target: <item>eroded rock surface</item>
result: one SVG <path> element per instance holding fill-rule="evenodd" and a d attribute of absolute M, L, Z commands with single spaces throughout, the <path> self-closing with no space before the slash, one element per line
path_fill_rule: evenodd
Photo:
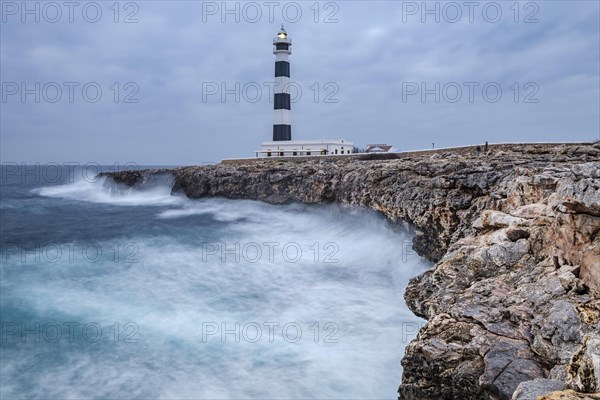
<path fill-rule="evenodd" d="M 539 397 L 545 395 L 558 391 L 562 391 L 565 387 L 564 382 L 556 380 L 546 379 L 534 379 L 536 380 L 526 381 L 521 383 L 513 395 L 512 400 L 535 400 Z"/>
<path fill-rule="evenodd" d="M 115 173 L 110 174 L 115 181 L 132 186 L 140 185 L 158 175 L 173 174 L 173 192 L 183 192 L 189 197 L 220 196 L 237 199 L 255 199 L 277 204 L 293 201 L 308 203 L 336 202 L 346 205 L 366 206 L 381 212 L 394 221 L 407 221 L 419 229 L 412 246 L 418 253 L 438 263 L 433 269 L 411 280 L 404 297 L 412 312 L 429 320 L 406 349 L 399 395 L 404 399 L 510 399 L 526 390 L 540 389 L 536 383 L 561 382 L 566 389 L 543 397 L 551 399 L 567 396 L 593 396 L 600 388 L 600 145 L 528 145 L 497 148 L 491 146 L 491 154 L 480 156 L 450 151 L 424 155 L 405 155 L 379 160 L 372 157 L 343 157 L 333 159 L 239 161 L 211 166 Z"/>

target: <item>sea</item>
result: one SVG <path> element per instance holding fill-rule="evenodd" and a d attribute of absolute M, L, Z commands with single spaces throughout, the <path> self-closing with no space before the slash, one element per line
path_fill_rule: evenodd
<path fill-rule="evenodd" d="M 171 192 L 172 177 L 166 176 L 141 189 L 131 189 L 97 176 L 97 172 L 114 170 L 114 166 L 68 164 L 26 165 L 3 163 L 0 197 L 1 252 L 0 271 L 0 399 L 396 399 L 402 373 L 400 362 L 406 346 L 425 322 L 409 311 L 402 296 L 409 280 L 433 266 L 412 250 L 413 231 L 404 224 L 392 223 L 374 211 L 336 205 L 271 205 L 256 201 L 217 198 L 191 199 Z"/>

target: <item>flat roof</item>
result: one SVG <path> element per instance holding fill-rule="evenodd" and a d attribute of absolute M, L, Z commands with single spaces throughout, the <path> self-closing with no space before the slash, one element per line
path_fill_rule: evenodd
<path fill-rule="evenodd" d="M 320 144 L 353 144 L 353 142 L 347 141 L 343 139 L 324 139 L 322 140 L 294 140 L 272 141 L 263 142 L 261 143 L 263 146 L 268 145 L 297 145 Z"/>

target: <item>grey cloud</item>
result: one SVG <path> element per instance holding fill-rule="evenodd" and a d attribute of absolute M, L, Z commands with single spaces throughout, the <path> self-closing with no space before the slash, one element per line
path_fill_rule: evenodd
<path fill-rule="evenodd" d="M 321 9 L 319 24 L 313 21 L 312 2 L 302 3 L 303 16 L 299 22 L 285 25 L 294 42 L 292 58 L 292 79 L 300 84 L 303 96 L 293 106 L 293 135 L 299 139 L 343 137 L 360 145 L 373 142 L 388 142 L 402 149 L 469 144 L 476 142 L 590 140 L 599 138 L 599 10 L 595 2 L 539 2 L 538 24 L 514 23 L 506 5 L 504 18 L 494 25 L 478 18 L 474 23 L 422 23 L 418 15 L 402 20 L 402 2 L 382 1 L 337 2 L 339 23 L 322 23 L 327 13 Z M 273 57 L 271 43 L 282 18 L 270 23 L 264 15 L 258 23 L 222 21 L 215 15 L 203 22 L 202 2 L 141 1 L 136 24 L 113 23 L 109 13 L 98 23 L 21 23 L 10 18 L 2 24 L 2 82 L 98 82 L 103 90 L 103 99 L 94 105 L 79 98 L 73 103 L 63 100 L 57 103 L 19 102 L 16 95 L 1 105 L 1 161 L 31 162 L 92 161 L 101 163 L 134 162 L 141 164 L 190 164 L 236 157 L 250 157 L 261 141 L 270 139 L 272 110 L 265 82 L 273 81 Z M 473 103 L 466 101 L 436 103 L 430 95 L 423 104 L 418 94 L 403 102 L 403 82 L 427 83 L 472 82 L 496 82 L 504 89 L 501 102 L 488 103 L 478 95 Z M 223 103 L 217 95 L 203 102 L 203 83 L 226 83 L 229 88 L 255 83 L 263 88 L 263 96 L 255 103 L 243 98 L 238 104 L 230 94 Z M 123 104 L 125 82 L 134 82 L 139 88 L 137 104 Z M 527 81 L 539 85 L 538 104 L 522 103 Z M 326 82 L 334 82 L 340 90 L 334 97 L 339 103 L 324 103 Z M 119 103 L 113 103 L 110 87 L 115 81 L 120 84 Z M 515 104 L 510 86 L 519 81 L 521 101 Z M 315 102 L 312 86 L 317 83 L 320 91 Z"/>

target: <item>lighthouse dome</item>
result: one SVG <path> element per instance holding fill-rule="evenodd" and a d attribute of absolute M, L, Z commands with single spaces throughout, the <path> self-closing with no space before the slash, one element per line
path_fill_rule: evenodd
<path fill-rule="evenodd" d="M 274 44 L 283 43 L 290 45 L 291 45 L 292 42 L 288 36 L 288 35 L 282 24 L 281 28 L 277 34 L 273 41 Z"/>
<path fill-rule="evenodd" d="M 284 28 L 283 23 L 281 27 L 281 28 L 277 35 L 278 38 L 281 39 L 287 39 L 287 33 Z"/>

